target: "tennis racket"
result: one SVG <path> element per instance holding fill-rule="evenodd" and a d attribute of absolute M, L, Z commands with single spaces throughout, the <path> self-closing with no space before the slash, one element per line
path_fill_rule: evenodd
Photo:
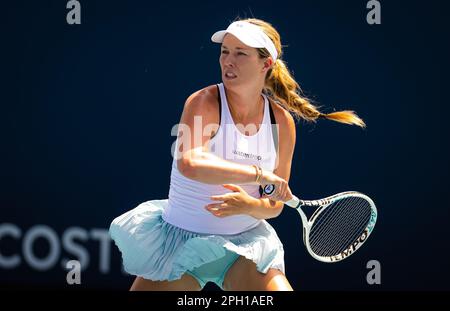
<path fill-rule="evenodd" d="M 303 226 L 303 240 L 306 247 L 311 256 L 320 261 L 330 263 L 338 262 L 350 256 L 365 243 L 373 230 L 377 219 L 377 210 L 373 201 L 367 196 L 361 193 L 353 191 L 339 193 L 323 199 L 307 201 L 301 200 L 295 196 L 289 201 L 285 202 L 285 204 L 296 209 L 300 215 Z M 274 192 L 275 185 L 266 185 L 263 190 L 264 194 L 270 197 Z M 314 211 L 308 220 L 305 213 L 302 209 L 309 212 Z"/>

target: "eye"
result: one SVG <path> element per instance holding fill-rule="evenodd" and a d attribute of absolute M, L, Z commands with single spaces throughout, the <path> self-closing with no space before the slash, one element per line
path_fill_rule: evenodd
<path fill-rule="evenodd" d="M 221 53 L 224 54 L 228 54 L 228 51 L 226 50 L 222 50 Z"/>
<path fill-rule="evenodd" d="M 238 55 L 248 55 L 242 52 L 238 52 Z"/>

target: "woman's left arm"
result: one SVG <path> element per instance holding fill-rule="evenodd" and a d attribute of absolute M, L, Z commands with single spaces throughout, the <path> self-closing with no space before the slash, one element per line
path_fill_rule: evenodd
<path fill-rule="evenodd" d="M 255 198 L 249 195 L 239 186 L 231 184 L 222 185 L 233 192 L 222 195 L 210 197 L 212 200 L 221 201 L 216 203 L 208 204 L 205 208 L 217 217 L 224 217 L 239 214 L 247 214 L 258 219 L 268 219 L 277 217 L 283 211 L 284 203 L 280 201 L 273 201 L 268 198 Z M 279 147 L 275 170 L 272 172 L 276 175 L 289 182 L 292 161 L 296 139 L 296 132 L 295 123 L 291 114 L 279 106 L 273 109 L 279 125 Z"/>

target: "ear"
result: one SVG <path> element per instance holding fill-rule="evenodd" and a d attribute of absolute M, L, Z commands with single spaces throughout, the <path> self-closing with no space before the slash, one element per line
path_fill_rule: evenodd
<path fill-rule="evenodd" d="M 273 59 L 271 57 L 267 57 L 264 62 L 263 65 L 263 72 L 267 72 L 270 68 L 271 69 L 274 63 Z"/>

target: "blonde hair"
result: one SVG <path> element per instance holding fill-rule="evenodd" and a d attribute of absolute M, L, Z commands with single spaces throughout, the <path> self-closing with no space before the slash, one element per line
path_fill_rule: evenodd
<path fill-rule="evenodd" d="M 316 122 L 317 118 L 324 118 L 347 124 L 353 124 L 362 127 L 366 126 L 363 120 L 357 116 L 354 111 L 340 111 L 325 114 L 319 111 L 317 107 L 313 105 L 309 99 L 303 96 L 301 88 L 290 73 L 285 63 L 281 60 L 282 52 L 282 48 L 280 36 L 276 29 L 269 23 L 256 18 L 243 19 L 243 20 L 261 27 L 268 37 L 272 40 L 279 55 L 273 66 L 267 73 L 264 92 L 272 98 L 287 110 L 294 114 L 295 118 L 302 118 L 308 121 Z M 262 58 L 270 57 L 269 53 L 264 47 L 257 50 Z"/>

